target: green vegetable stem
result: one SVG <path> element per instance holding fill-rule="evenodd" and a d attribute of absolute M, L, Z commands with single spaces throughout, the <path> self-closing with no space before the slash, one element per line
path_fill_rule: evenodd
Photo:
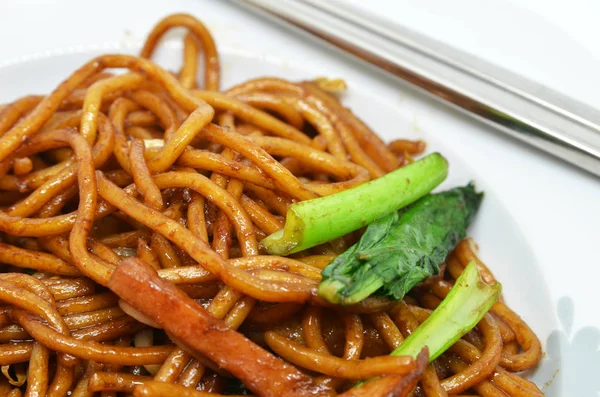
<path fill-rule="evenodd" d="M 409 356 L 416 357 L 424 346 L 429 346 L 430 362 L 437 358 L 465 334 L 474 328 L 500 297 L 502 287 L 500 283 L 489 285 L 482 281 L 476 265 L 472 260 L 467 266 L 447 296 L 422 324 L 399 346 L 390 354 L 396 356 Z"/>
<path fill-rule="evenodd" d="M 390 354 L 394 356 L 410 356 L 416 359 L 416 357 L 426 345 L 429 351 L 429 361 L 432 362 L 463 336 L 475 327 L 500 297 L 502 287 L 500 283 L 489 285 L 483 282 L 475 262 L 471 261 L 456 281 L 454 286 L 445 298 L 426 320 Z"/>
<path fill-rule="evenodd" d="M 376 220 L 368 226 L 364 234 L 358 242 L 332 261 L 322 272 L 323 280 L 319 285 L 318 292 L 321 297 L 333 303 L 347 305 L 358 303 L 375 292 L 400 300 L 408 291 L 425 278 L 439 272 L 439 266 L 460 240 L 465 237 L 467 229 L 480 205 L 483 194 L 476 192 L 473 184 L 463 187 L 455 188 L 441 193 L 428 195 L 400 212 L 394 211 Z"/>
<path fill-rule="evenodd" d="M 272 234 L 260 242 L 269 254 L 278 255 L 287 255 L 307 249 L 345 235 L 362 227 L 382 216 L 412 203 L 427 194 L 446 178 L 448 170 L 448 163 L 439 153 L 433 153 L 411 164 L 387 174 L 380 178 L 336 194 L 293 204 L 288 210 L 284 229 Z"/>

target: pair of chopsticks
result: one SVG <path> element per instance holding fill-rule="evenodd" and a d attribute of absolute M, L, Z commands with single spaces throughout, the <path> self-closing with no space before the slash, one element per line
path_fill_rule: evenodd
<path fill-rule="evenodd" d="M 402 81 L 439 100 L 509 135 L 573 164 L 600 177 L 600 112 L 586 105 L 531 81 L 402 27 L 355 9 L 342 1 L 300 0 L 233 0 L 275 20 L 301 29 L 397 77 Z"/>

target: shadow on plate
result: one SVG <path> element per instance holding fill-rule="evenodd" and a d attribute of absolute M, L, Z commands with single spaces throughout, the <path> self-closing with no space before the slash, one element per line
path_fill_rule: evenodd
<path fill-rule="evenodd" d="M 573 333 L 574 307 L 573 301 L 567 297 L 561 297 L 557 304 L 557 313 L 562 329 L 553 331 L 547 339 L 546 348 L 547 360 L 557 363 L 559 370 L 554 374 L 554 378 L 543 385 L 543 391 L 549 397 L 559 396 L 559 390 L 566 390 L 570 394 L 563 397 L 600 397 L 600 329 L 589 326 L 582 328 Z"/>

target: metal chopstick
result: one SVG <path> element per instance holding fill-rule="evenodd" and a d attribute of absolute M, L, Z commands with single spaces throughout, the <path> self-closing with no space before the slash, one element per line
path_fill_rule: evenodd
<path fill-rule="evenodd" d="M 448 46 L 385 20 L 358 10 L 341 1 L 301 0 L 233 0 L 277 21 L 285 21 L 359 58 L 388 72 L 424 92 L 507 134 L 545 151 L 596 175 L 600 176 L 600 112 L 582 103 Z"/>

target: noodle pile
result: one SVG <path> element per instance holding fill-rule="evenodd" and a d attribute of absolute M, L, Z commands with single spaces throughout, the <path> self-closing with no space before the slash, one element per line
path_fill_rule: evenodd
<path fill-rule="evenodd" d="M 477 256 L 472 240 L 463 240 L 447 260 L 440 275 L 426 280 L 399 303 L 374 297 L 351 307 L 337 307 L 320 300 L 315 293 L 324 265 L 360 238 L 359 231 L 289 258 L 264 255 L 256 242 L 283 227 L 287 209 L 292 203 L 338 192 L 381 176 L 408 163 L 425 149 L 422 142 L 399 140 L 386 144 L 337 99 L 336 94 L 345 87 L 342 81 L 321 79 L 296 83 L 276 78 L 256 78 L 222 92 L 219 83 L 219 57 L 208 29 L 191 16 L 179 14 L 166 17 L 151 32 L 139 56 L 103 55 L 85 64 L 47 96 L 27 96 L 0 107 L 0 366 L 0 396 L 72 396 L 132 394 L 136 396 L 209 396 L 247 393 L 241 382 L 256 395 L 439 396 L 542 396 L 541 390 L 518 373 L 535 367 L 541 358 L 541 343 L 526 323 L 500 300 L 475 328 L 429 366 L 426 359 L 388 356 L 439 304 L 469 261 L 475 260 L 487 283 L 497 282 Z M 214 336 L 213 350 L 234 356 L 233 343 L 271 360 L 291 375 L 278 379 L 277 374 L 255 373 L 244 363 L 200 353 L 178 328 L 163 330 L 146 313 L 156 305 L 149 283 L 157 290 L 169 290 L 177 303 L 190 297 L 210 313 L 207 329 L 189 329 L 195 344 L 207 343 Z M 182 70 L 173 75 L 149 60 L 164 33 L 175 27 L 186 27 Z M 297 389 L 275 388 L 293 378 L 306 383 Z M 138 266 L 146 270 L 152 282 L 142 284 L 143 272 L 131 272 Z M 205 68 L 201 84 L 196 83 L 200 58 Z M 358 388 L 351 388 L 357 381 L 379 377 Z M 163 310 L 176 320 L 180 308 Z M 110 74 L 110 69 L 128 69 L 125 74 Z"/>

